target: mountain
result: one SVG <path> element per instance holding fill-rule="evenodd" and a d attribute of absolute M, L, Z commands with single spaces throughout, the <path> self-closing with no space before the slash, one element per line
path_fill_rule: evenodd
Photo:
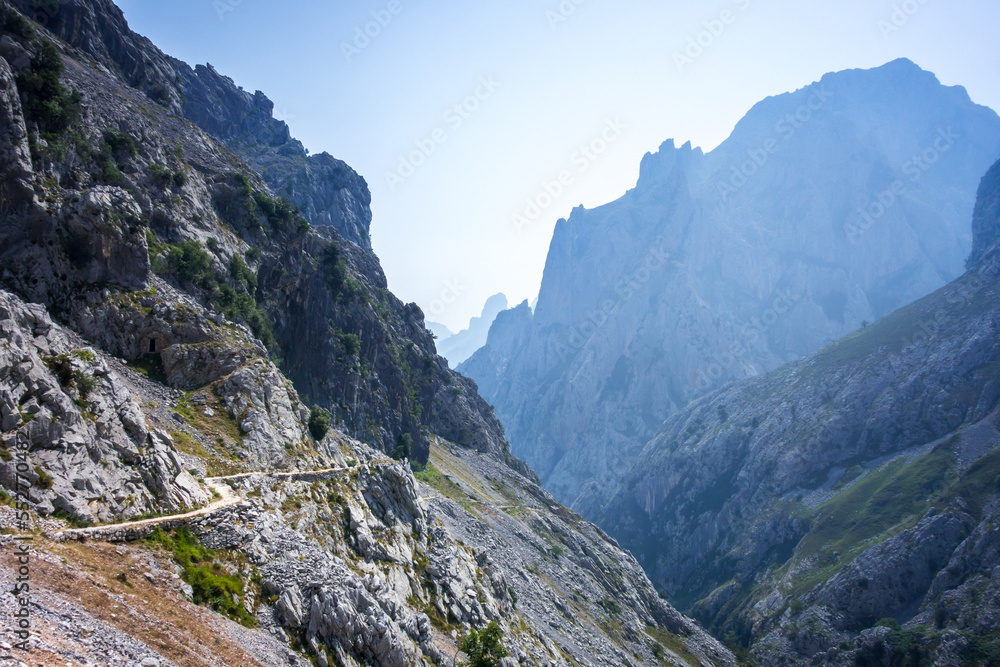
<path fill-rule="evenodd" d="M 666 418 L 698 397 L 729 382 L 755 376 L 808 354 L 961 276 L 972 243 L 969 228 L 978 180 L 1000 152 L 1000 119 L 992 110 L 973 104 L 962 87 L 947 87 L 908 60 L 898 60 L 873 70 L 836 72 L 805 88 L 761 101 L 740 121 L 729 138 L 710 153 L 669 142 L 643 159 L 636 187 L 616 201 L 592 210 L 575 209 L 569 219 L 557 222 L 549 250 L 537 306 L 532 315 L 522 314 L 520 332 L 505 331 L 506 349 L 484 347 L 458 369 L 475 380 L 505 426 L 514 453 L 528 463 L 557 498 L 592 518 Z"/>
<path fill-rule="evenodd" d="M 190 69 L 133 32 L 110 0 L 0 2 L 0 543 L 24 569 L 0 568 L 0 580 L 22 613 L 0 644 L 2 656 L 35 664 L 412 666 L 455 663 L 479 636 L 499 643 L 511 653 L 502 664 L 736 664 L 731 652 L 660 598 L 636 561 L 598 529 L 557 503 L 509 450 L 501 426 L 472 383 L 438 358 L 419 307 L 396 300 L 367 241 L 370 196 L 363 178 L 330 155 L 309 156 L 278 120 L 263 93 L 249 94 L 207 65 Z"/>
<path fill-rule="evenodd" d="M 454 335 L 454 333 L 445 325 L 435 322 L 427 321 L 425 324 L 427 328 L 435 337 L 438 341 L 442 341 Z"/>
<path fill-rule="evenodd" d="M 656 584 L 720 634 L 728 634 L 751 646 L 759 664 L 881 664 L 991 664 L 997 654 L 1000 609 L 995 569 L 1000 563 L 996 526 L 1000 516 L 1000 295 L 1000 161 L 982 178 L 972 226 L 974 237 L 967 272 L 944 287 L 805 358 L 760 377 L 744 380 L 701 398 L 669 418 L 632 467 L 600 514 L 600 524 L 636 555 Z"/>
<path fill-rule="evenodd" d="M 450 366 L 455 367 L 464 361 L 485 344 L 492 324 L 499 313 L 507 309 L 508 305 L 506 296 L 501 293 L 489 298 L 485 304 L 480 316 L 471 318 L 469 327 L 445 339 L 438 339 L 437 350 L 440 355 L 448 359 Z"/>

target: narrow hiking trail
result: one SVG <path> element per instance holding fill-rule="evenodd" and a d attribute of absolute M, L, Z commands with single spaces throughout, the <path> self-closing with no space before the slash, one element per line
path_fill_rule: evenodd
<path fill-rule="evenodd" d="M 244 499 L 236 493 L 227 481 L 247 479 L 256 476 L 287 479 L 299 476 L 309 476 L 343 472 L 352 468 L 328 468 L 309 471 L 275 472 L 251 472 L 221 477 L 206 478 L 205 483 L 218 497 L 207 505 L 199 509 L 183 513 L 121 523 L 97 525 L 84 528 L 68 528 L 59 531 L 55 534 L 71 534 L 79 536 L 94 534 L 111 529 L 122 530 L 141 528 L 208 515 L 216 511 L 244 503 Z"/>

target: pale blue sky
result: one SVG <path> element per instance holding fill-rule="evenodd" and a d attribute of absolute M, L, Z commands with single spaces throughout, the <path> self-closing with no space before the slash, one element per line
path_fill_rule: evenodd
<path fill-rule="evenodd" d="M 675 0 L 436 0 L 304 1 L 248 0 L 116 0 L 132 26 L 170 54 L 192 64 L 209 62 L 249 91 L 261 89 L 275 102 L 276 112 L 312 152 L 329 151 L 365 176 L 373 193 L 373 243 L 397 296 L 420 304 L 429 318 L 460 330 L 493 292 L 505 292 L 512 303 L 536 296 L 553 224 L 577 205 L 596 206 L 617 198 L 636 183 L 641 156 L 669 138 L 711 149 L 721 142 L 749 108 L 763 97 L 803 87 L 829 71 L 873 67 L 905 55 L 949 85 L 965 85 L 974 101 L 1000 110 L 1000 42 L 996 38 L 1000 6 L 995 0 L 714 0 L 694 3 Z M 513 215 L 525 213 L 528 198 L 545 200 L 543 182 L 555 181 L 566 170 L 569 184 L 528 225 L 515 226 Z M 418 146 L 435 146 L 433 153 L 401 182 L 388 177 Z M 370 25 L 371 43 L 346 57 L 344 49 L 373 18 L 379 11 L 385 27 Z M 681 68 L 674 57 L 708 28 L 719 34 L 703 33 L 704 53 Z M 610 141 L 601 155 L 577 153 L 577 149 L 603 136 Z M 887 32 L 896 7 L 910 11 L 896 15 L 899 30 Z M 467 111 L 452 108 L 477 91 L 481 100 L 469 100 Z"/>

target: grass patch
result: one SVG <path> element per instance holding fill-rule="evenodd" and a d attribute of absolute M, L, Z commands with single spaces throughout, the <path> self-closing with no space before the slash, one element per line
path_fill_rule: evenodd
<path fill-rule="evenodd" d="M 425 484 L 436 490 L 446 497 L 460 503 L 468 502 L 470 496 L 461 489 L 450 477 L 443 473 L 432 463 L 428 462 L 424 471 L 414 473 L 414 477 Z"/>
<path fill-rule="evenodd" d="M 693 667 L 697 666 L 701 664 L 700 660 L 693 654 L 689 650 L 681 637 L 663 628 L 651 626 L 646 626 L 646 632 L 656 643 L 659 646 L 669 650 Z M 660 653 L 656 656 L 666 664 L 670 664 L 660 652 L 656 652 L 654 648 L 654 653 Z"/>
<path fill-rule="evenodd" d="M 816 567 L 794 585 L 793 597 L 804 593 L 829 577 L 863 551 L 894 533 L 907 528 L 918 520 L 929 507 L 931 502 L 953 477 L 957 459 L 950 441 L 908 464 L 902 459 L 895 460 L 870 473 L 859 482 L 835 496 L 815 510 L 813 527 L 797 545 L 793 562 L 800 562 L 811 557 L 816 557 Z"/>
<path fill-rule="evenodd" d="M 241 577 L 231 574 L 219 563 L 220 553 L 207 549 L 185 528 L 179 528 L 170 535 L 158 530 L 147 539 L 148 543 L 162 547 L 169 552 L 182 569 L 181 578 L 192 587 L 194 603 L 208 606 L 247 627 L 256 627 L 256 619 L 246 609 L 244 605 L 246 594 L 245 585 Z"/>
<path fill-rule="evenodd" d="M 236 420 L 217 396 L 203 392 L 207 399 L 204 406 L 198 406 L 191 403 L 192 394 L 188 393 L 178 401 L 176 411 L 185 417 L 186 421 L 204 435 L 217 442 L 220 438 L 228 445 L 240 445 L 243 435 Z M 204 413 L 206 407 L 211 409 L 213 415 L 209 416 Z"/>
<path fill-rule="evenodd" d="M 205 462 L 208 477 L 229 476 L 246 472 L 238 461 L 226 447 L 222 444 L 209 450 L 206 446 L 190 435 L 182 431 L 171 431 L 170 435 L 177 450 L 181 452 L 195 457 Z M 217 450 L 224 452 L 221 456 Z"/>

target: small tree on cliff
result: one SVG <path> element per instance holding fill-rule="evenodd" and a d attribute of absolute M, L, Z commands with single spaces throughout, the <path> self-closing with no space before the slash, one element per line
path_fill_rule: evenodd
<path fill-rule="evenodd" d="M 468 636 L 463 639 L 460 644 L 460 649 L 469 656 L 469 667 L 498 667 L 501 659 L 510 655 L 501 642 L 503 634 L 497 622 L 491 621 L 481 633 L 473 628 Z"/>

